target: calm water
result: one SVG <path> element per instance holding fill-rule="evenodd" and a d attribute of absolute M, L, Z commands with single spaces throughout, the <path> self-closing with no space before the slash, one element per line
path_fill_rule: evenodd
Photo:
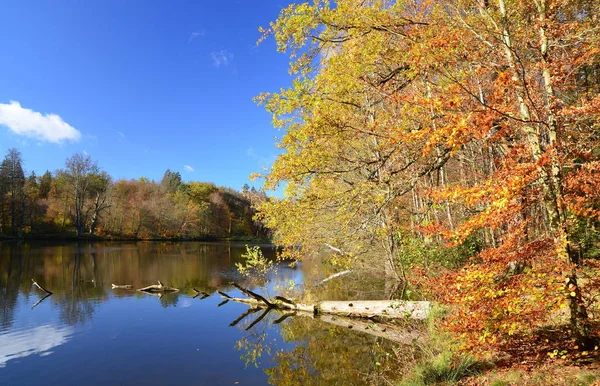
<path fill-rule="evenodd" d="M 214 291 L 219 290 L 240 296 L 229 284 L 233 279 L 251 288 L 287 286 L 302 282 L 304 273 L 301 269 L 282 268 L 267 284 L 244 280 L 237 275 L 234 265 L 244 251 L 243 245 L 187 242 L 183 243 L 142 242 L 136 243 L 46 243 L 18 244 L 14 242 L 0 242 L 0 385 L 95 385 L 118 384 L 171 385 L 346 385 L 376 383 L 382 372 L 394 370 L 382 365 L 395 347 L 385 340 L 304 317 L 291 317 L 281 320 L 282 314 L 255 312 L 230 327 L 249 307 L 232 302 L 219 306 L 223 299 Z M 181 292 L 160 297 L 122 289 L 111 289 L 111 284 L 128 284 L 138 288 L 157 282 L 179 288 Z M 45 294 L 31 284 L 32 278 L 55 294 L 39 302 Z M 194 298 L 193 288 L 210 293 L 210 298 Z M 267 256 L 274 256 L 275 251 L 268 246 L 262 249 Z"/>

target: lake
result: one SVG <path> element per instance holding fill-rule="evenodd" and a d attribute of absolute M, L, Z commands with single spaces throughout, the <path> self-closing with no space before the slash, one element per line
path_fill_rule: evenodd
<path fill-rule="evenodd" d="M 281 287 L 299 287 L 310 272 L 306 267 L 291 268 L 284 264 L 265 282 L 241 278 L 235 267 L 245 249 L 241 244 L 188 242 L 38 242 L 32 243 L 0 242 L 0 385 L 94 385 L 117 384 L 174 385 L 349 385 L 376 384 L 395 371 L 393 358 L 400 348 L 387 340 L 306 317 L 286 317 L 274 311 L 264 315 L 258 311 L 238 320 L 248 309 L 247 305 L 229 302 L 225 305 L 217 290 L 238 296 L 243 296 L 229 284 L 235 280 L 251 289 L 272 295 Z M 158 280 L 181 291 L 160 297 L 131 290 L 111 288 L 112 284 L 131 285 L 135 288 L 156 284 Z M 274 258 L 276 249 L 267 245 L 262 247 L 265 256 Z M 48 297 L 33 285 L 31 279 L 54 293 Z M 207 298 L 196 297 L 193 288 L 211 294 Z"/>

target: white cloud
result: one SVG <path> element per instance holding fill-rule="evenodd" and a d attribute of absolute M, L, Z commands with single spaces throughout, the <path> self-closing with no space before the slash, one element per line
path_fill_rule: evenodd
<path fill-rule="evenodd" d="M 193 167 L 189 165 L 184 165 L 184 169 L 188 172 L 193 172 L 195 171 Z"/>
<path fill-rule="evenodd" d="M 125 134 L 119 131 L 117 132 L 120 137 L 124 139 L 125 138 L 126 138 Z"/>
<path fill-rule="evenodd" d="M 9 105 L 0 103 L 0 125 L 4 125 L 15 134 L 43 141 L 55 143 L 60 143 L 64 141 L 68 141 L 77 142 L 81 137 L 81 133 L 67 123 L 59 116 L 55 114 L 44 114 L 22 107 L 18 101 L 10 101 Z"/>
<path fill-rule="evenodd" d="M 198 32 L 192 32 L 188 41 L 188 43 L 189 45 L 192 41 L 194 39 L 197 37 L 204 37 L 206 33 L 206 31 L 205 30 L 201 30 Z"/>
<path fill-rule="evenodd" d="M 226 66 L 233 60 L 233 54 L 225 49 L 224 50 L 212 52 L 211 51 L 212 65 L 218 68 Z"/>

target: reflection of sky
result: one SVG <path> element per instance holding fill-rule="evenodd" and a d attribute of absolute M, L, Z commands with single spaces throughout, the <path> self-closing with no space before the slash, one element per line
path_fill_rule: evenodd
<path fill-rule="evenodd" d="M 16 331 L 0 335 L 0 368 L 6 367 L 6 363 L 10 360 L 25 357 L 34 354 L 38 354 L 43 356 L 52 354 L 50 350 L 68 341 L 73 332 L 73 327 L 62 327 L 58 328 L 51 325 L 43 325 L 31 329 Z"/>

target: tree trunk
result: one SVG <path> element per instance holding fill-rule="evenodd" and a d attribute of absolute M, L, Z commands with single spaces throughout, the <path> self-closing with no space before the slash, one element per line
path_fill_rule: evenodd
<path fill-rule="evenodd" d="M 567 283 L 567 295 L 570 311 L 570 319 L 573 330 L 578 340 L 583 344 L 589 343 L 590 332 L 588 316 L 577 281 L 574 261 L 568 239 L 567 218 L 562 189 L 562 175 L 557 153 L 557 123 L 552 108 L 552 104 L 554 97 L 553 87 L 547 61 L 548 51 L 548 42 L 544 26 L 546 15 L 546 0 L 540 0 L 535 2 L 538 8 L 541 25 L 539 32 L 540 36 L 540 53 L 542 57 L 542 69 L 546 98 L 545 112 L 547 116 L 548 137 L 550 154 L 550 163 L 542 169 L 542 175 L 539 182 L 542 188 L 544 197 L 543 202 L 548 217 L 549 227 L 554 239 L 558 259 L 564 262 L 568 268 L 565 279 Z M 541 132 L 530 124 L 531 120 L 531 112 L 525 101 L 525 90 L 527 86 L 523 84 L 515 63 L 504 0 L 498 0 L 502 21 L 502 38 L 504 45 L 505 56 L 513 73 L 513 79 L 519 104 L 521 118 L 526 122 L 523 126 L 523 131 L 528 140 L 533 161 L 537 162 L 542 158 L 543 151 L 540 141 Z"/>
<path fill-rule="evenodd" d="M 549 195 L 546 199 L 551 228 L 555 236 L 559 258 L 564 261 L 568 268 L 566 275 L 567 289 L 567 296 L 569 303 L 571 325 L 578 339 L 584 346 L 589 344 L 591 330 L 588 315 L 576 277 L 576 268 L 581 263 L 570 246 L 567 222 L 567 211 L 565 206 L 562 183 L 563 179 L 557 152 L 558 141 L 558 123 L 553 108 L 553 102 L 555 98 L 554 88 L 548 62 L 548 40 L 544 24 L 547 18 L 546 9 L 546 0 L 537 0 L 535 2 L 538 9 L 540 25 L 539 33 L 540 39 L 540 52 L 542 59 L 542 73 L 544 82 L 545 98 L 545 106 L 548 122 L 548 135 L 550 156 L 549 175 L 550 184 Z"/>

